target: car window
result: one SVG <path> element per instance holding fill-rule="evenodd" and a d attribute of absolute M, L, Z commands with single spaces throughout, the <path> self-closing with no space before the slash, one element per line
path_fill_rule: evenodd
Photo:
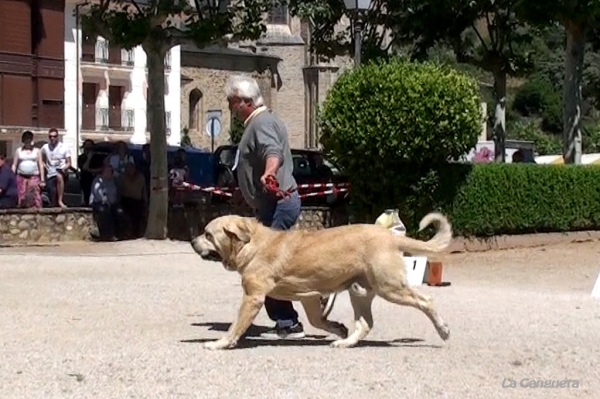
<path fill-rule="evenodd" d="M 293 160 L 294 168 L 293 173 L 298 176 L 302 177 L 306 177 L 311 176 L 313 172 L 308 158 L 303 155 L 299 154 L 293 154 Z"/>
<path fill-rule="evenodd" d="M 323 166 L 324 168 L 328 168 L 331 172 L 332 175 L 336 176 L 340 175 L 340 172 L 338 168 L 329 161 L 327 159 L 323 159 Z"/>
<path fill-rule="evenodd" d="M 223 149 L 219 155 L 219 163 L 223 165 L 225 165 L 231 168 L 233 167 L 235 159 L 237 147 L 232 147 L 230 148 Z"/>

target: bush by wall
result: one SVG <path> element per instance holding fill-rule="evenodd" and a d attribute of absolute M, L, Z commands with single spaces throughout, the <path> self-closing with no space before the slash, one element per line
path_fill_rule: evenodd
<path fill-rule="evenodd" d="M 590 230 L 600 230 L 600 166 L 512 164 L 460 165 L 454 164 L 438 170 L 433 170 L 408 192 L 388 203 L 387 207 L 395 206 L 400 208 L 401 217 L 413 235 L 420 219 L 428 212 L 437 209 L 448 215 L 452 223 L 455 235 L 466 237 L 482 237 L 505 234 L 520 234 Z"/>
<path fill-rule="evenodd" d="M 353 190 L 353 204 L 367 220 L 382 211 L 378 206 L 381 198 L 400 198 L 415 182 L 413 178 L 426 175 L 433 164 L 443 164 L 449 159 L 457 159 L 474 147 L 481 129 L 483 118 L 480 105 L 479 88 L 477 81 L 465 74 L 449 67 L 431 63 L 412 63 L 397 59 L 389 62 L 371 63 L 346 72 L 338 79 L 330 91 L 319 116 L 321 139 L 325 152 L 352 178 Z"/>

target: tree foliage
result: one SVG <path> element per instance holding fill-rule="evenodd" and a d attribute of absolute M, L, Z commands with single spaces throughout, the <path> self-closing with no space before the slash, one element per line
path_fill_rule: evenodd
<path fill-rule="evenodd" d="M 404 178 L 419 174 L 417 170 L 428 171 L 435 165 L 445 164 L 449 159 L 458 159 L 474 147 L 481 129 L 482 119 L 478 86 L 475 80 L 453 69 L 432 63 L 417 64 L 399 60 L 388 62 L 370 63 L 357 69 L 345 73 L 338 79 L 327 97 L 320 115 L 321 139 L 324 149 L 353 180 L 353 201 L 362 206 L 381 204 L 381 198 L 399 198 L 393 194 L 381 190 L 402 190 Z"/>

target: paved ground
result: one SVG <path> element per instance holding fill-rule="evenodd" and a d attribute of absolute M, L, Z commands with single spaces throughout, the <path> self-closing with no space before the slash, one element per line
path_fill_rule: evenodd
<path fill-rule="evenodd" d="M 91 244 L 61 247 L 0 249 L 0 399 L 100 398 L 105 399 L 140 398 L 300 398 L 304 399 L 437 398 L 476 399 L 511 398 L 600 398 L 600 300 L 591 300 L 590 293 L 600 268 L 599 243 L 572 244 L 540 248 L 447 256 L 444 278 L 452 282 L 452 287 L 422 289 L 434 296 L 439 310 L 453 330 L 449 342 L 443 343 L 426 317 L 414 309 L 400 308 L 378 299 L 374 303 L 375 329 L 361 347 L 343 350 L 328 347 L 331 337 L 317 338 L 321 331 L 308 329 L 312 337 L 304 341 L 281 344 L 252 337 L 240 349 L 213 353 L 202 349 L 200 343 L 221 336 L 236 313 L 240 294 L 238 277 L 215 263 L 201 261 L 185 243 L 138 242 L 113 245 Z M 578 388 L 533 388 L 520 387 L 524 379 L 549 381 L 578 380 Z M 349 323 L 352 313 L 345 293 L 338 301 L 332 318 Z M 263 310 L 256 323 L 256 330 L 271 325 Z M 517 388 L 503 388 L 511 379 L 516 380 Z"/>

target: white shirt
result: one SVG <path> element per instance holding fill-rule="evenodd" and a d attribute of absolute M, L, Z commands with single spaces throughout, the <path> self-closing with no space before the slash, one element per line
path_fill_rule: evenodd
<path fill-rule="evenodd" d="M 47 171 L 47 177 L 53 177 L 57 175 L 57 170 L 66 168 L 66 159 L 72 156 L 67 146 L 62 143 L 63 142 L 58 142 L 52 150 L 49 143 L 44 144 L 41 149 L 45 159 L 44 160 Z"/>
<path fill-rule="evenodd" d="M 18 162 L 17 171 L 18 174 L 28 176 L 37 175 L 41 174 L 40 173 L 38 165 L 38 160 L 39 148 L 34 148 L 29 151 L 24 150 L 20 146 L 17 151 Z"/>

